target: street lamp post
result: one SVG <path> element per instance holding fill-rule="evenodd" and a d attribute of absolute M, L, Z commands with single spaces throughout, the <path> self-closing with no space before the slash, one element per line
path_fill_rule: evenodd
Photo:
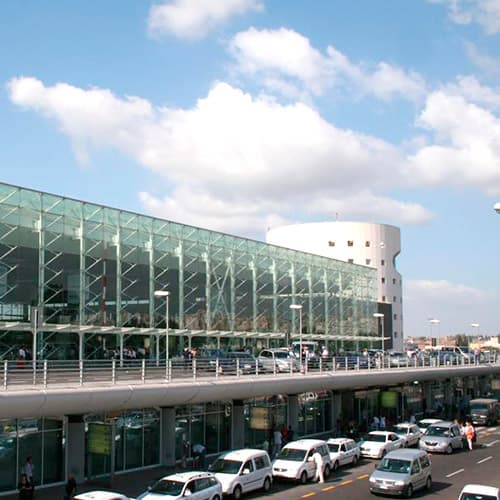
<path fill-rule="evenodd" d="M 166 362 L 167 370 L 168 372 L 169 349 L 169 298 L 170 292 L 165 290 L 158 290 L 153 293 L 157 297 L 164 297 L 165 299 L 166 310 L 165 315 L 165 322 L 166 344 Z M 159 355 L 157 361 L 157 363 L 159 359 Z M 159 341 L 158 343 L 157 345 L 159 345 Z"/>
<path fill-rule="evenodd" d="M 433 325 L 438 325 L 440 324 L 440 320 L 435 318 L 428 319 L 430 327 L 431 347 L 432 346 L 433 338 Z M 437 345 L 437 342 L 436 343 Z"/>
<path fill-rule="evenodd" d="M 293 310 L 298 310 L 299 312 L 299 356 L 301 367 L 302 365 L 302 310 L 303 306 L 300 304 L 292 304 L 288 307 Z"/>
<path fill-rule="evenodd" d="M 381 345 L 383 356 L 385 353 L 385 339 L 384 318 L 384 314 L 382 313 L 375 313 L 374 312 L 373 317 L 377 318 L 377 322 L 380 318 L 381 330 Z M 377 325 L 379 324 L 378 322 Z"/>

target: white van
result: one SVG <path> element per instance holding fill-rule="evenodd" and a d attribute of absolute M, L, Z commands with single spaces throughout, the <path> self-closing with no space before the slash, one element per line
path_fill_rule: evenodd
<path fill-rule="evenodd" d="M 238 500 L 242 494 L 258 489 L 263 489 L 266 493 L 271 488 L 272 480 L 272 468 L 271 461 L 267 452 L 262 450 L 254 449 L 241 449 L 228 452 L 222 455 L 211 465 L 209 469 L 222 484 L 223 494 L 228 495 L 232 495 L 234 499 Z"/>
<path fill-rule="evenodd" d="M 272 471 L 275 478 L 289 479 L 298 481 L 304 485 L 308 479 L 314 479 L 316 472 L 316 465 L 312 457 L 317 450 L 322 455 L 325 463 L 324 472 L 324 476 L 328 477 L 332 468 L 328 445 L 326 441 L 315 439 L 303 439 L 291 442 L 284 446 L 278 456 L 273 462 L 273 467 Z"/>

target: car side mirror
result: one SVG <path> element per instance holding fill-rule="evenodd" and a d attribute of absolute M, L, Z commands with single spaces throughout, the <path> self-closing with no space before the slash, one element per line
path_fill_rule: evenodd
<path fill-rule="evenodd" d="M 243 469 L 242 474 L 242 475 L 246 475 L 250 474 L 250 469 L 247 468 Z"/>
<path fill-rule="evenodd" d="M 307 458 L 308 463 L 309 462 L 312 462 L 313 461 L 313 457 L 311 456 Z"/>
<path fill-rule="evenodd" d="M 184 496 L 187 497 L 191 496 L 192 494 L 191 490 L 187 488 L 185 491 Z"/>

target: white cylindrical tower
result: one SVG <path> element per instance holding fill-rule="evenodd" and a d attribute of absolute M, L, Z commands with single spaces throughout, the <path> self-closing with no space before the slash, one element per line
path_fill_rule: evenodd
<path fill-rule="evenodd" d="M 267 231 L 266 238 L 267 243 L 358 264 L 376 268 L 378 273 L 378 300 L 381 310 L 385 316 L 385 327 L 386 335 L 390 332 L 392 349 L 396 351 L 403 351 L 402 283 L 402 278 L 396 267 L 396 258 L 400 252 L 400 228 L 391 225 L 361 222 L 334 221 L 328 222 L 296 224 L 274 228 Z"/>

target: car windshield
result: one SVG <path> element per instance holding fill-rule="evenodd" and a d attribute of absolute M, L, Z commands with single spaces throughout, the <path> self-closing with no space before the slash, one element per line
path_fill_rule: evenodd
<path fill-rule="evenodd" d="M 274 355 L 276 359 L 277 358 L 287 358 L 289 357 L 289 353 L 286 351 L 275 351 Z"/>
<path fill-rule="evenodd" d="M 418 425 L 420 428 L 427 429 L 431 423 L 429 422 L 419 421 Z"/>
<path fill-rule="evenodd" d="M 240 461 L 224 459 L 225 458 L 219 458 L 211 465 L 210 470 L 211 472 L 220 473 L 233 474 L 237 474 L 241 468 L 242 462 Z"/>
<path fill-rule="evenodd" d="M 478 403 L 471 405 L 471 411 L 476 410 L 488 410 L 488 405 L 483 403 L 484 404 Z"/>
<path fill-rule="evenodd" d="M 297 449 L 291 448 L 283 448 L 279 454 L 277 459 L 296 461 L 300 462 L 304 460 L 306 452 L 306 450 Z"/>
<path fill-rule="evenodd" d="M 487 495 L 476 493 L 462 493 L 459 500 L 497 500 L 497 497 L 491 496 L 492 495 Z"/>
<path fill-rule="evenodd" d="M 372 434 L 368 434 L 364 436 L 363 441 L 379 442 L 382 443 L 386 441 L 386 436 L 384 435 Z"/>
<path fill-rule="evenodd" d="M 174 496 L 180 496 L 185 483 L 179 481 L 169 480 L 163 479 L 165 480 L 160 480 L 151 487 L 150 491 L 151 493 L 169 495 Z"/>
<path fill-rule="evenodd" d="M 405 474 L 409 473 L 411 465 L 410 461 L 398 459 L 390 458 L 385 458 L 379 463 L 378 470 L 386 472 L 400 473 Z"/>
<path fill-rule="evenodd" d="M 448 427 L 434 426 L 428 426 L 426 435 L 429 436 L 441 436 L 446 437 L 450 436 L 450 431 Z"/>
<path fill-rule="evenodd" d="M 340 445 L 338 444 L 328 443 L 328 447 L 330 452 L 334 452 L 334 453 L 339 451 Z"/>

